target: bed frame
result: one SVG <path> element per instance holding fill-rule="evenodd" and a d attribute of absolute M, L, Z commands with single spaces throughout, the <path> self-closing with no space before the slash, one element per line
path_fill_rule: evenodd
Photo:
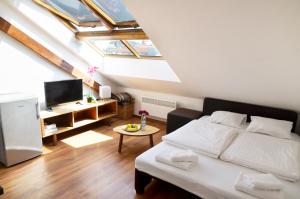
<path fill-rule="evenodd" d="M 297 120 L 297 116 L 298 116 L 297 112 L 289 110 L 271 107 L 257 105 L 245 103 L 237 102 L 230 101 L 212 98 L 205 98 L 204 101 L 203 107 L 203 111 L 202 115 L 210 115 L 215 111 L 219 110 L 235 112 L 245 114 L 247 114 L 247 122 L 250 122 L 250 116 L 259 116 L 277 119 L 290 121 L 294 123 L 293 124 L 292 132 L 296 132 L 295 131 Z"/>
<path fill-rule="evenodd" d="M 215 111 L 221 110 L 247 114 L 247 121 L 250 122 L 250 116 L 259 116 L 289 121 L 293 122 L 292 132 L 296 133 L 295 132 L 298 114 L 294 111 L 283 109 L 270 107 L 251 104 L 231 101 L 212 98 L 205 98 L 204 100 L 202 116 L 207 115 L 211 115 Z M 135 169 L 135 189 L 137 194 L 143 194 L 146 186 L 150 183 L 153 178 L 157 178 L 150 175 L 144 172 Z M 298 134 L 300 135 L 298 131 L 297 135 Z"/>

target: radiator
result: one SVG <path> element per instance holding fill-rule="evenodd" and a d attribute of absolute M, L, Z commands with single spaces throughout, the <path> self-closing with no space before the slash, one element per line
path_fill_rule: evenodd
<path fill-rule="evenodd" d="M 143 110 L 147 110 L 148 111 L 150 116 L 157 118 L 163 119 L 167 119 L 167 114 L 171 111 L 175 109 L 176 109 L 176 101 L 172 101 L 159 99 L 148 97 L 142 97 L 142 101 L 141 106 Z"/>

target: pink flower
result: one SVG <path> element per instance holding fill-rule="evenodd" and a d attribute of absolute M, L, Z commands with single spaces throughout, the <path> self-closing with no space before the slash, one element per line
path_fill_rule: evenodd
<path fill-rule="evenodd" d="M 140 110 L 139 113 L 139 115 L 149 115 L 148 111 L 144 110 Z"/>
<path fill-rule="evenodd" d="M 97 71 L 98 67 L 93 66 L 89 66 L 91 67 L 88 67 L 88 73 L 92 75 L 94 73 Z"/>

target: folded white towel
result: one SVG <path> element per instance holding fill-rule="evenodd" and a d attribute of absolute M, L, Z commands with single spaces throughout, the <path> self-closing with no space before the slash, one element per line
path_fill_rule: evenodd
<path fill-rule="evenodd" d="M 172 152 L 171 156 L 171 160 L 175 162 L 197 162 L 198 160 L 198 155 L 191 150 L 184 150 L 180 151 L 176 151 Z"/>
<path fill-rule="evenodd" d="M 244 177 L 247 177 L 253 184 L 255 189 L 256 188 L 260 189 L 275 190 L 280 190 L 283 188 L 283 184 L 272 174 L 248 174 L 248 175 Z"/>
<path fill-rule="evenodd" d="M 236 181 L 235 185 L 235 189 L 249 194 L 254 196 L 258 198 L 265 199 L 281 199 L 282 197 L 283 192 L 280 190 L 270 190 L 254 188 L 254 185 L 250 179 L 245 175 L 241 173 L 240 173 Z"/>
<path fill-rule="evenodd" d="M 172 166 L 180 169 L 187 170 L 191 168 L 193 166 L 194 162 L 175 162 L 171 160 L 171 156 L 173 152 L 171 151 L 162 151 L 162 152 L 155 156 L 155 159 L 159 162 L 166 164 L 170 166 Z"/>

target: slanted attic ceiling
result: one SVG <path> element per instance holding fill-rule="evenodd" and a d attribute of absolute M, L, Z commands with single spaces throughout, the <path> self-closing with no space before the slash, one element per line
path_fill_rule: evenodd
<path fill-rule="evenodd" d="M 167 85 L 162 85 L 162 90 L 167 90 L 179 94 L 196 97 L 208 96 L 295 109 L 300 111 L 300 30 L 300 0 L 278 0 L 274 1 L 248 0 L 244 1 L 236 0 L 163 0 L 124 0 L 130 11 L 144 30 L 154 42 L 182 83 Z M 145 89 L 151 89 L 150 83 L 139 87 Z M 159 86 L 154 83 L 155 89 L 159 90 Z M 139 81 L 135 81 L 136 86 Z M 128 86 L 133 85 L 128 82 Z"/>
<path fill-rule="evenodd" d="M 105 57 L 104 59 L 98 59 L 94 65 L 99 67 L 101 73 L 108 75 L 117 82 L 124 86 L 126 86 L 119 76 L 130 78 L 151 79 L 178 82 L 179 80 L 167 63 L 162 57 L 160 53 L 155 46 L 130 14 L 122 2 L 122 0 L 88 0 L 76 1 L 72 3 L 61 0 L 32 0 L 36 3 L 32 7 L 39 5 L 40 11 L 51 13 L 65 25 L 68 29 L 72 31 L 74 37 L 82 42 L 86 42 L 96 52 Z M 127 58 L 133 58 L 144 59 L 142 62 Z M 124 59 L 110 59 L 117 56 Z M 37 17 L 34 21 L 39 21 Z"/>

